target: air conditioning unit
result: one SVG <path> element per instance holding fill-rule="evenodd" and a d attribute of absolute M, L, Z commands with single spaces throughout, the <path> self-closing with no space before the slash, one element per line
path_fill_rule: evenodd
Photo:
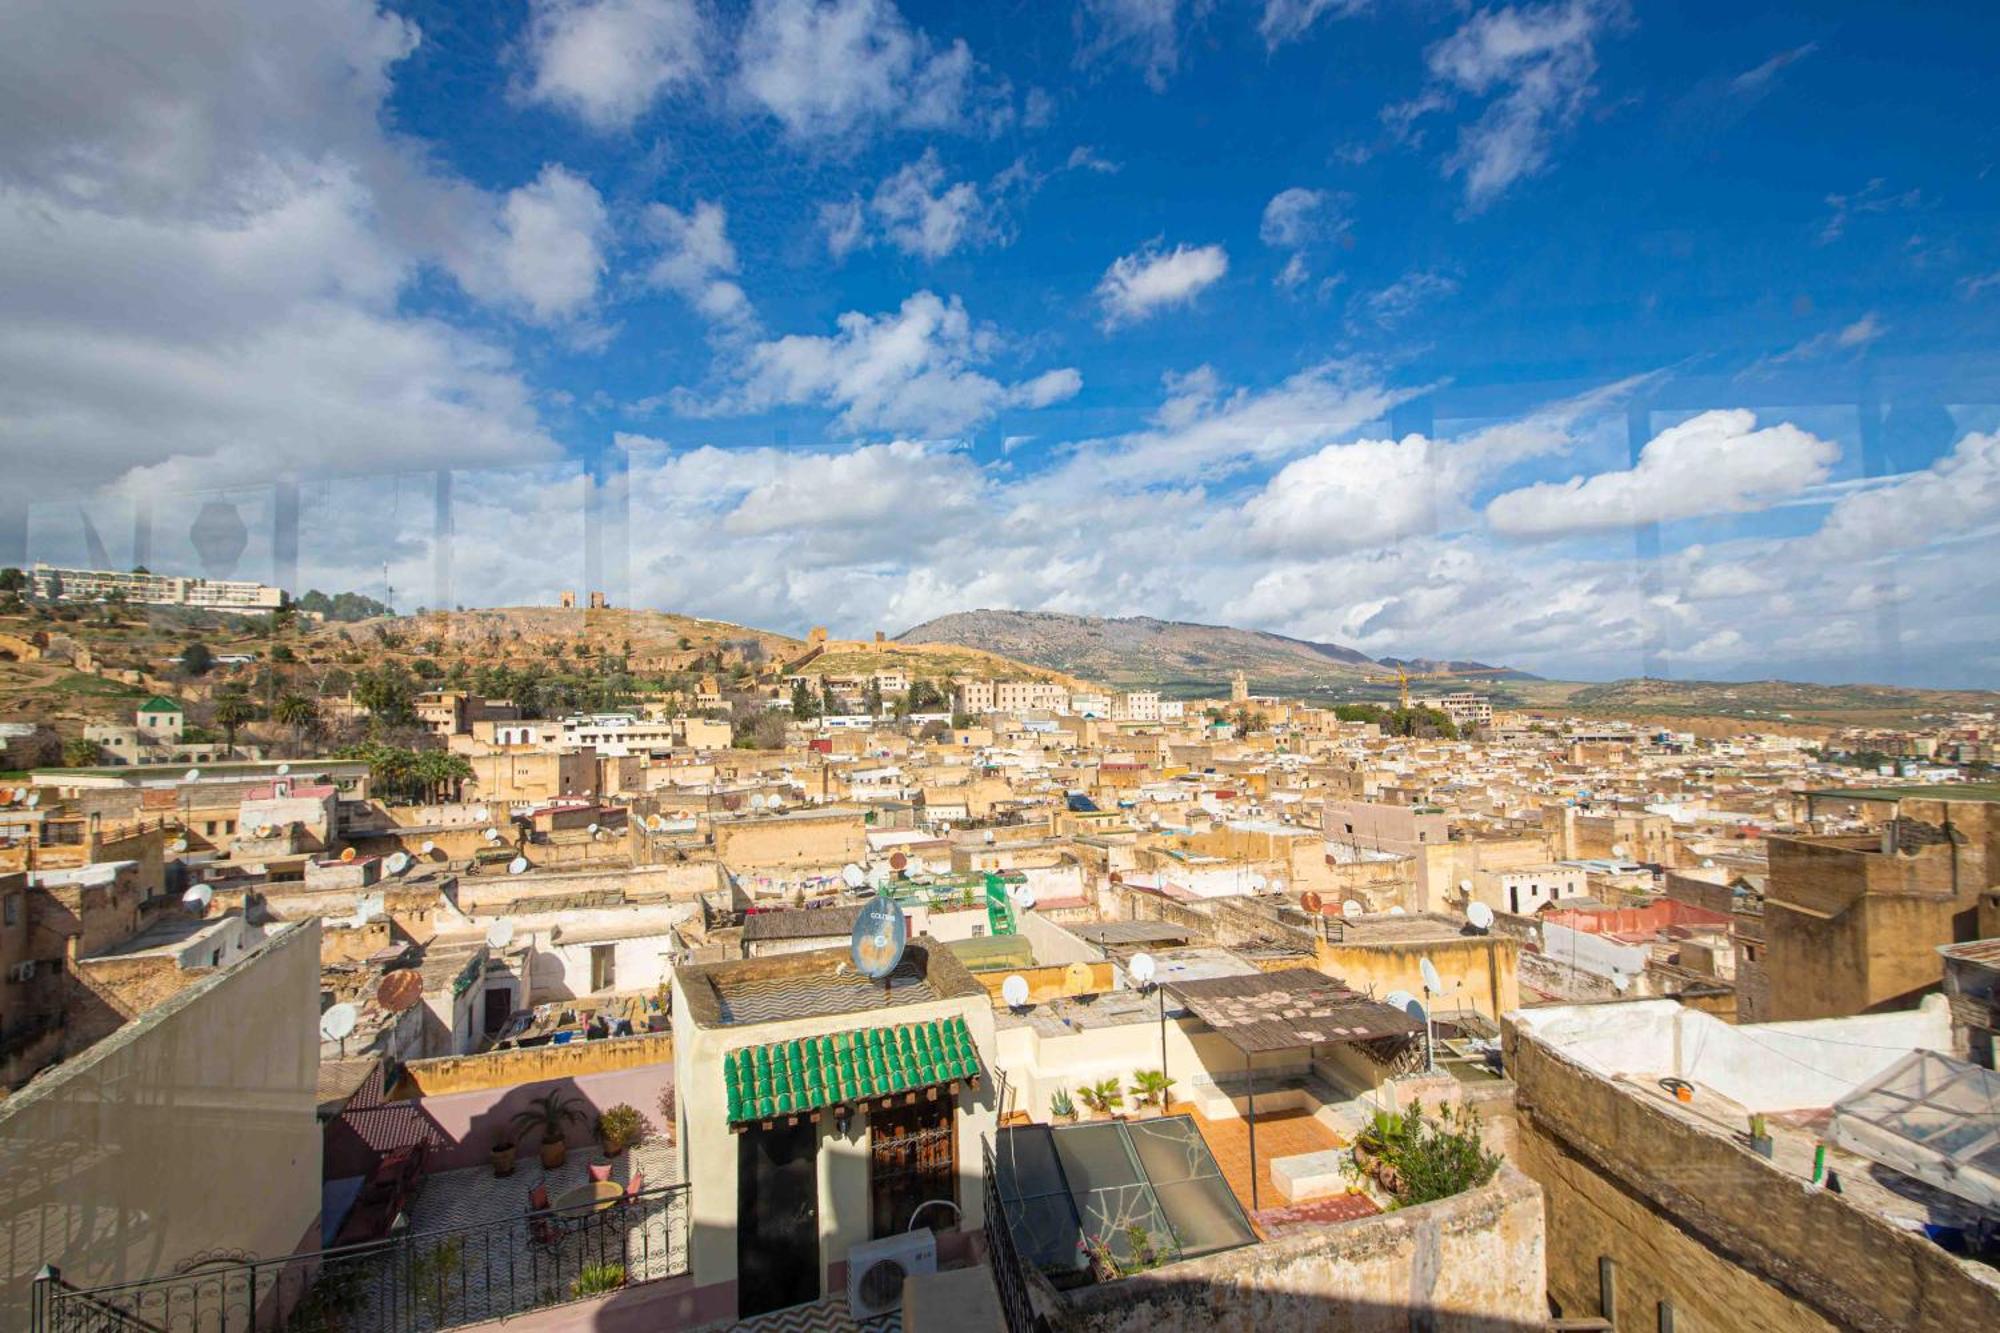
<path fill-rule="evenodd" d="M 936 1236 L 926 1228 L 851 1246 L 848 1253 L 848 1295 L 851 1318 L 858 1322 L 901 1312 L 903 1285 L 909 1276 L 937 1272 Z"/>

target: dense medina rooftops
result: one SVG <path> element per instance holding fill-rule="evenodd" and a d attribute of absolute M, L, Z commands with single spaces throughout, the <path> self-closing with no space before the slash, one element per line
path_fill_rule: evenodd
<path fill-rule="evenodd" d="M 676 974 L 688 1003 L 688 1016 L 701 1027 L 720 1028 L 812 1017 L 830 1017 L 957 998 L 985 998 L 988 992 L 948 950 L 927 936 L 918 936 L 907 945 L 902 961 L 885 980 L 871 980 L 854 973 L 846 946 L 728 962 L 681 966 Z"/>

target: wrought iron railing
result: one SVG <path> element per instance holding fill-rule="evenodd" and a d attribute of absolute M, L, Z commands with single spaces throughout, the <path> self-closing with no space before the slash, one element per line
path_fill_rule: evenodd
<path fill-rule="evenodd" d="M 33 1295 L 33 1333 L 429 1333 L 580 1299 L 625 1286 L 678 1276 L 688 1271 L 689 1192 L 685 1184 L 651 1188 L 580 1217 L 547 1211 L 269 1260 L 204 1265 L 173 1276 L 86 1288 L 75 1287 L 51 1267 L 38 1276 Z"/>
<path fill-rule="evenodd" d="M 1034 1333 L 1038 1327 L 1027 1285 L 1027 1275 L 1017 1248 L 1005 1201 L 1001 1195 L 992 1142 L 982 1139 L 983 1178 L 985 1209 L 985 1232 L 990 1266 L 1009 1333 Z"/>

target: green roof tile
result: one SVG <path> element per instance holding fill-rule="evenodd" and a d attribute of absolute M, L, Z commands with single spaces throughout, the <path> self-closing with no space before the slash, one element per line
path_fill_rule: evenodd
<path fill-rule="evenodd" d="M 727 1113 L 732 1124 L 803 1113 L 831 1105 L 908 1092 L 975 1076 L 980 1070 L 968 1027 L 962 1017 L 777 1042 L 728 1052 L 723 1061 Z"/>

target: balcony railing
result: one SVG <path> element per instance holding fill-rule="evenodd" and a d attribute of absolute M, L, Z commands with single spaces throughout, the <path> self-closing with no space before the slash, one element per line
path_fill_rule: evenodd
<path fill-rule="evenodd" d="M 173 1276 L 87 1288 L 74 1287 L 51 1267 L 38 1276 L 33 1295 L 32 1333 L 430 1333 L 576 1300 L 619 1288 L 679 1276 L 688 1271 L 689 1187 L 675 1184 L 645 1191 L 580 1217 L 547 1211 L 270 1260 L 206 1265 Z"/>

